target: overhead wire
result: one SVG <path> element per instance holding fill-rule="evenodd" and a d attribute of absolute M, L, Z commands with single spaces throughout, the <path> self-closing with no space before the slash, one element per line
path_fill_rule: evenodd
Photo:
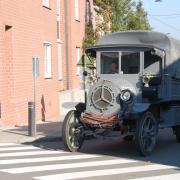
<path fill-rule="evenodd" d="M 169 17 L 180 16 L 180 14 L 179 13 L 176 13 L 172 14 L 150 14 L 148 15 L 159 17 Z"/>
<path fill-rule="evenodd" d="M 168 27 L 179 32 L 180 32 L 180 29 L 163 21 L 156 17 L 152 16 L 149 14 L 148 14 L 151 18 L 161 23 L 162 24 L 163 24 Z"/>

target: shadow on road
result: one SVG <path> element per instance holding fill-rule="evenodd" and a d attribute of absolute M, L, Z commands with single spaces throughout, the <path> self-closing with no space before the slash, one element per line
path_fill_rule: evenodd
<path fill-rule="evenodd" d="M 168 130 L 161 130 L 159 133 L 158 139 L 157 146 L 155 150 L 151 156 L 147 157 L 141 157 L 136 150 L 134 142 L 126 142 L 122 140 L 100 140 L 96 139 L 86 140 L 83 146 L 80 151 L 80 153 L 91 154 L 95 154 L 107 156 L 112 157 L 126 158 L 131 159 L 143 161 L 146 161 L 154 163 L 166 165 L 175 166 L 179 169 L 180 167 L 180 144 L 176 143 L 176 141 L 175 137 L 170 129 L 166 129 Z M 48 142 L 38 141 L 40 142 L 34 142 L 30 144 L 36 146 L 37 146 L 43 149 L 60 150 L 65 150 L 65 148 L 60 140 L 57 139 L 53 141 L 53 140 L 53 139 Z"/>

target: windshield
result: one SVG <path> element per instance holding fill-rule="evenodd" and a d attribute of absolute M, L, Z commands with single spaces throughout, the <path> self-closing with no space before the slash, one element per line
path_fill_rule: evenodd
<path fill-rule="evenodd" d="M 135 52 L 122 52 L 121 55 L 121 70 L 122 74 L 138 74 L 140 71 L 140 53 L 138 52 L 139 53 Z"/>
<path fill-rule="evenodd" d="M 119 52 L 102 52 L 101 55 L 101 74 L 118 74 L 119 72 Z"/>
<path fill-rule="evenodd" d="M 101 74 L 138 74 L 140 71 L 140 52 L 101 52 L 101 62 L 100 60 L 101 68 Z"/>

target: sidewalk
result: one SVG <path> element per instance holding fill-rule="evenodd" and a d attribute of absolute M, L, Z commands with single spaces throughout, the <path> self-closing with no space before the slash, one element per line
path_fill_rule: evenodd
<path fill-rule="evenodd" d="M 28 126 L 23 126 L 7 128 L 0 129 L 0 143 L 18 143 L 29 142 L 38 141 L 36 142 L 43 141 L 59 141 L 61 140 L 62 132 L 62 124 L 63 118 L 60 119 L 51 121 L 42 122 L 38 122 L 36 128 L 37 126 L 37 132 L 36 137 L 32 137 L 28 136 Z"/>

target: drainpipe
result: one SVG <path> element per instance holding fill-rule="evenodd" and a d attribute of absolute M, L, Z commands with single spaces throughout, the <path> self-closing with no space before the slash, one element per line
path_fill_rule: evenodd
<path fill-rule="evenodd" d="M 68 49 L 69 41 L 68 26 L 68 0 L 64 0 L 65 17 L 65 37 L 66 49 L 65 47 L 66 51 L 66 88 L 68 91 L 69 87 L 69 72 L 68 74 L 69 70 L 69 58 Z"/>

